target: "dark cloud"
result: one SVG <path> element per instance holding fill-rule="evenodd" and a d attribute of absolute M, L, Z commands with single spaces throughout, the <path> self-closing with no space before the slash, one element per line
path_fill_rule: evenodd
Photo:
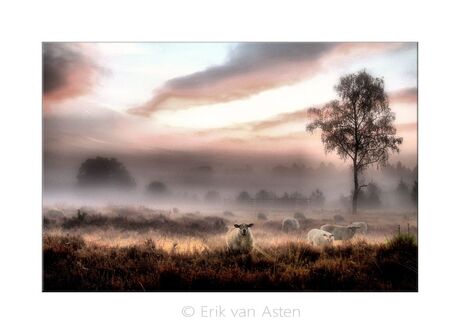
<path fill-rule="evenodd" d="M 43 43 L 43 93 L 45 102 L 54 102 L 86 94 L 90 92 L 98 75 L 105 71 L 92 59 L 83 45 L 74 43 Z"/>
<path fill-rule="evenodd" d="M 264 90 L 295 82 L 309 76 L 319 70 L 321 57 L 337 47 L 337 43 L 243 43 L 238 45 L 230 52 L 227 62 L 222 65 L 211 67 L 203 71 L 180 77 L 167 81 L 151 100 L 144 104 L 131 110 L 132 113 L 147 115 L 161 109 L 174 109 L 191 107 L 198 105 L 225 102 L 250 96 Z"/>
<path fill-rule="evenodd" d="M 167 82 L 165 86 L 171 89 L 195 89 L 204 86 L 217 83 L 230 77 L 247 74 L 250 72 L 258 71 L 289 62 L 307 62 L 317 60 L 321 55 L 335 47 L 336 43 L 242 43 L 237 46 L 231 51 L 228 62 L 224 65 L 211 67 L 204 71 L 194 73 L 190 75 L 173 79 Z"/>

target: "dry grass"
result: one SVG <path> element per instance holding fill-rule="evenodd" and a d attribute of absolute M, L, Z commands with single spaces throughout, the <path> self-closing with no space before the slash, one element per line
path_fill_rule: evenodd
<path fill-rule="evenodd" d="M 51 291 L 389 291 L 417 291 L 417 246 L 414 236 L 404 235 L 394 238 L 396 227 L 413 218 L 400 215 L 388 215 L 384 223 L 380 223 L 385 217 L 380 214 L 369 213 L 360 219 L 371 223 L 371 235 L 354 237 L 353 242 L 335 242 L 334 246 L 322 249 L 312 247 L 306 244 L 304 236 L 309 229 L 318 227 L 333 217 L 333 213 L 320 212 L 305 214 L 306 219 L 300 219 L 301 230 L 290 233 L 281 232 L 281 218 L 290 215 L 285 212 L 270 212 L 268 222 L 256 222 L 257 212 L 236 212 L 234 218 L 222 219 L 211 211 L 207 217 L 197 213 L 174 214 L 142 208 L 115 208 L 85 210 L 85 216 L 73 209 L 45 211 L 43 247 L 44 257 L 44 291 Z M 248 255 L 228 254 L 225 249 L 225 233 L 235 222 L 247 223 L 256 221 L 253 231 L 258 248 Z"/>
<path fill-rule="evenodd" d="M 208 250 L 189 249 L 178 253 L 173 248 L 168 251 L 157 248 L 155 242 L 150 239 L 136 246 L 114 247 L 104 246 L 87 243 L 80 237 L 62 236 L 44 236 L 44 291 L 51 291 L 417 291 L 417 247 L 413 238 L 397 237 L 384 244 L 369 244 L 364 241 L 349 243 L 322 249 L 314 248 L 302 242 L 288 242 L 261 248 L 263 253 L 256 251 L 248 255 L 229 254 L 222 247 Z"/>

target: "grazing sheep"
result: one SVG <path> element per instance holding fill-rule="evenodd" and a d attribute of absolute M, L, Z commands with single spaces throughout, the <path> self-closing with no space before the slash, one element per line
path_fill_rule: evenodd
<path fill-rule="evenodd" d="M 321 226 L 320 230 L 326 231 L 333 234 L 335 240 L 350 240 L 355 234 L 359 228 L 360 227 L 348 225 L 350 226 L 343 226 L 331 224 L 328 224 Z"/>
<path fill-rule="evenodd" d="M 343 216 L 341 215 L 337 215 L 339 214 L 335 215 L 334 214 L 334 218 L 333 216 L 335 222 L 344 222 L 345 220 Z"/>
<path fill-rule="evenodd" d="M 351 226 L 357 226 L 359 229 L 355 232 L 358 233 L 363 234 L 367 234 L 368 228 L 368 226 L 366 222 L 353 222 L 352 221 Z"/>
<path fill-rule="evenodd" d="M 254 246 L 254 241 L 252 233 L 250 228 L 254 225 L 252 224 L 234 224 L 235 229 L 231 229 L 228 233 L 226 239 L 227 247 L 229 251 L 243 253 L 247 253 L 251 252 Z"/>
<path fill-rule="evenodd" d="M 307 241 L 311 244 L 315 246 L 322 246 L 331 245 L 333 242 L 334 238 L 333 234 L 330 233 L 326 231 L 318 229 L 313 229 L 308 232 L 307 237 Z"/>
<path fill-rule="evenodd" d="M 298 230 L 300 227 L 300 225 L 297 219 L 293 218 L 285 218 L 282 222 L 282 230 L 286 232 Z"/>

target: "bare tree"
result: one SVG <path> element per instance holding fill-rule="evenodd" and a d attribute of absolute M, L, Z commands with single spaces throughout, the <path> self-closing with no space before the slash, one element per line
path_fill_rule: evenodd
<path fill-rule="evenodd" d="M 404 139 L 395 136 L 396 132 L 394 125 L 395 116 L 389 107 L 388 98 L 385 92 L 383 79 L 373 77 L 363 70 L 357 73 L 346 75 L 340 78 L 339 84 L 335 88 L 340 100 L 334 100 L 319 108 L 309 108 L 308 117 L 313 120 L 307 127 L 307 131 L 313 132 L 316 128 L 322 131 L 321 137 L 326 152 L 336 151 L 341 159 L 352 161 L 354 185 L 352 207 L 354 214 L 357 210 L 358 195 L 362 187 L 368 186 L 359 182 L 359 175 L 370 165 L 384 166 L 388 160 L 390 152 L 400 152 L 398 147 Z"/>

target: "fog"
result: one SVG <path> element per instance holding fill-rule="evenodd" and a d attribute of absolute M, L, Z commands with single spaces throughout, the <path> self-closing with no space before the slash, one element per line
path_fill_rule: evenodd
<path fill-rule="evenodd" d="M 327 208 L 348 210 L 346 197 L 350 195 L 352 188 L 352 172 L 350 167 L 345 163 L 337 164 L 313 160 L 304 155 L 274 157 L 268 154 L 243 154 L 236 155 L 225 152 L 192 152 L 161 151 L 150 154 L 138 155 L 118 154 L 64 154 L 44 153 L 43 199 L 45 206 L 62 205 L 87 206 L 98 206 L 111 204 L 124 205 L 140 205 L 164 209 L 175 207 L 187 208 L 191 210 L 203 210 L 207 208 L 221 209 L 251 205 L 264 206 L 293 206 L 300 208 L 314 205 L 309 200 L 312 192 L 318 189 L 323 193 L 325 200 L 320 206 Z M 379 190 L 378 195 L 380 203 L 372 207 L 380 209 L 413 208 L 413 204 L 410 200 L 410 193 L 417 178 L 417 169 L 407 167 L 399 163 L 381 169 L 371 168 L 361 176 L 361 183 L 375 183 Z M 119 189 L 108 185 L 80 186 L 77 177 L 80 167 L 85 160 L 98 156 L 115 158 L 123 165 L 134 180 L 133 187 Z M 401 179 L 408 189 L 406 199 L 401 199 L 395 196 Z M 165 189 L 149 191 L 147 187 L 152 182 L 162 183 Z M 248 192 L 251 199 L 245 202 L 237 200 L 238 195 L 244 191 Z M 257 195 L 262 189 L 271 195 L 264 199 L 262 194 Z M 292 196 L 299 197 L 292 201 L 286 199 Z"/>

